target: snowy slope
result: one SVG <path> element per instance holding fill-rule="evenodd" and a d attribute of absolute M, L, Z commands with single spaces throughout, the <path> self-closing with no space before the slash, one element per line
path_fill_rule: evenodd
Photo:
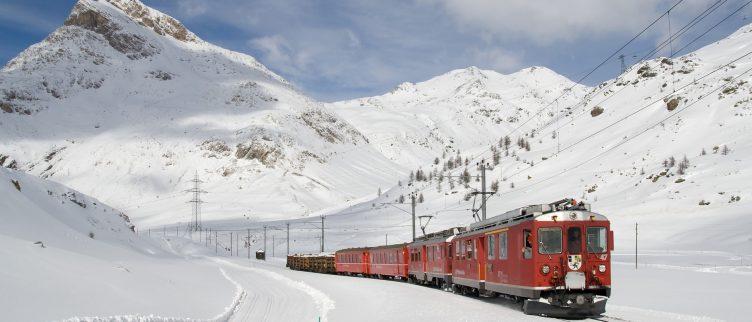
<path fill-rule="evenodd" d="M 297 216 L 359 198 L 381 185 L 395 181 L 402 169 L 368 145 L 368 140 L 348 123 L 296 90 L 291 85 L 249 56 L 220 48 L 202 40 L 174 19 L 135 0 L 80 0 L 64 24 L 43 41 L 30 47 L 6 65 L 0 73 L 0 160 L 3 165 L 64 183 L 129 212 L 135 222 L 145 225 L 189 220 L 190 206 L 185 203 L 191 197 L 183 191 L 192 187 L 189 182 L 196 171 L 206 184 L 202 188 L 210 192 L 203 209 L 209 218 L 235 218 L 251 214 L 255 217 Z"/>
<path fill-rule="evenodd" d="M 414 148 L 395 148 L 414 160 L 424 160 L 420 166 L 428 179 L 410 184 L 406 178 L 377 198 L 343 210 L 328 219 L 331 227 L 360 227 L 354 230 L 343 228 L 338 237 L 329 237 L 333 249 L 361 244 L 382 244 L 388 231 L 390 242 L 410 239 L 410 217 L 391 206 L 378 206 L 384 202 L 394 202 L 414 191 L 423 195 L 425 202 L 417 206 L 419 215 L 433 215 L 428 231 L 474 222 L 470 210 L 481 202 L 466 194 L 480 188 L 476 163 L 485 158 L 493 168 L 488 174 L 488 188 L 498 182 L 498 192 L 488 200 L 489 217 L 527 204 L 551 202 L 568 196 L 593 203 L 593 209 L 611 217 L 616 227 L 617 249 L 630 250 L 634 244 L 634 224 L 638 222 L 642 247 L 665 250 L 722 251 L 737 255 L 752 254 L 752 234 L 748 228 L 752 222 L 752 196 L 749 189 L 752 148 L 752 109 L 750 79 L 752 64 L 752 26 L 745 26 L 725 39 L 685 56 L 673 59 L 660 58 L 636 65 L 624 74 L 591 89 L 573 105 L 559 104 L 554 117 L 531 121 L 530 126 L 514 132 L 503 122 L 487 132 L 495 144 L 506 135 L 510 136 L 510 147 L 489 144 L 439 156 L 439 163 L 434 166 L 431 156 Z M 421 129 L 420 114 L 436 117 L 440 100 L 458 93 L 450 86 L 427 97 L 422 93 L 439 85 L 417 84 L 414 90 L 386 94 L 381 97 L 334 104 L 334 108 L 366 135 L 381 135 L 387 145 L 406 146 L 413 144 L 395 134 L 390 136 L 367 124 L 368 118 L 409 118 Z M 458 178 L 466 168 L 470 176 L 467 185 Z M 493 149 L 497 151 L 499 164 L 493 164 Z M 678 169 L 685 156 L 688 162 L 686 169 Z M 397 117 L 401 106 L 411 112 Z M 437 79 L 469 72 L 456 71 Z M 404 209 L 409 209 L 409 198 L 405 199 Z M 664 165 L 672 156 L 676 162 Z"/>
<path fill-rule="evenodd" d="M 82 316 L 148 315 L 207 319 L 219 315 L 233 302 L 234 286 L 216 267 L 187 260 L 163 248 L 162 243 L 136 235 L 127 215 L 79 192 L 60 185 L 18 172 L 0 168 L 0 215 L 4 223 L 0 226 L 0 259 L 0 283 L 3 287 L 0 297 L 0 311 L 4 321 L 34 321 L 57 320 Z M 190 291 L 200 289 L 215 292 L 216 296 L 208 299 Z"/>
<path fill-rule="evenodd" d="M 434 158 L 443 154 L 470 149 L 497 141 L 500 136 L 518 127 L 527 130 L 550 120 L 558 105 L 549 103 L 562 96 L 558 101 L 561 106 L 572 104 L 587 91 L 587 87 L 579 85 L 544 67 L 530 67 L 506 76 L 494 71 L 469 67 L 465 69 L 455 70 L 420 83 L 403 83 L 390 92 L 383 95 L 333 103 L 328 106 L 347 120 L 370 139 L 371 144 L 386 156 L 397 163 L 414 168 L 432 162 Z M 550 108 L 546 112 L 534 117 L 533 121 L 523 124 L 524 120 L 534 116 L 537 110 L 544 107 Z"/>

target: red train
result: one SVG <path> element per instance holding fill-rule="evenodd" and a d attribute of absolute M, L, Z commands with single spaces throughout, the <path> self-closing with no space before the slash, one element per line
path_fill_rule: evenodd
<path fill-rule="evenodd" d="M 411 243 L 368 248 L 356 248 L 337 251 L 335 255 L 335 265 L 337 274 L 372 276 L 406 280 L 410 282 L 434 285 L 468 295 L 504 296 L 523 301 L 523 311 L 528 314 L 538 314 L 561 317 L 575 317 L 599 315 L 605 312 L 606 299 L 610 296 L 611 282 L 610 252 L 613 248 L 613 236 L 608 219 L 604 216 L 590 211 L 590 205 L 565 199 L 549 204 L 533 205 L 513 210 L 463 228 L 454 228 L 425 236 Z"/>

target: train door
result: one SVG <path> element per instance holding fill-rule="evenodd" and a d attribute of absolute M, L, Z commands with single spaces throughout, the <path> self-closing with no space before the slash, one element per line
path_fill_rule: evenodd
<path fill-rule="evenodd" d="M 424 275 L 427 271 L 427 247 L 428 246 L 424 245 L 422 246 L 421 247 L 421 263 L 422 273 L 424 273 Z"/>
<path fill-rule="evenodd" d="M 362 264 L 361 268 L 365 275 L 370 273 L 369 266 L 370 263 L 368 254 L 369 253 L 364 251 L 361 256 Z"/>
<path fill-rule="evenodd" d="M 487 260 L 486 243 L 486 236 L 480 236 L 479 238 L 475 239 L 476 249 L 477 254 L 476 255 L 477 260 L 475 262 L 477 266 L 478 277 L 479 281 L 485 281 L 486 277 L 486 264 Z"/>
<path fill-rule="evenodd" d="M 487 243 L 484 243 L 486 256 L 483 257 L 486 258 L 485 271 L 485 280 L 489 281 L 493 280 L 493 271 L 496 258 L 496 248 L 497 243 L 496 240 L 497 235 L 493 234 L 487 234 L 485 237 Z"/>

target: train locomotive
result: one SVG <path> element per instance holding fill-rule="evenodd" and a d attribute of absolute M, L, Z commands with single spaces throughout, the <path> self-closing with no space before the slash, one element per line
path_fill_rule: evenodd
<path fill-rule="evenodd" d="M 525 206 L 465 227 L 454 228 L 426 235 L 411 243 L 340 250 L 332 257 L 336 274 L 396 279 L 412 283 L 432 285 L 463 294 L 474 296 L 503 296 L 521 302 L 523 313 L 556 317 L 585 317 L 603 314 L 611 289 L 610 253 L 613 249 L 613 233 L 607 218 L 590 210 L 590 205 L 569 198 L 551 203 Z"/>

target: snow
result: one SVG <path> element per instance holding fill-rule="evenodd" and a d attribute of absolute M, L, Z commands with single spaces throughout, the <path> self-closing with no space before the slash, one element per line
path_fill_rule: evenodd
<path fill-rule="evenodd" d="M 503 299 L 471 298 L 399 282 L 290 271 L 284 268 L 281 255 L 288 245 L 292 253 L 319 253 L 320 215 L 325 215 L 325 251 L 411 240 L 410 203 L 394 204 L 414 191 L 426 199 L 415 208 L 418 215 L 433 215 L 426 232 L 475 223 L 470 210 L 481 202 L 467 195 L 479 188 L 477 161 L 493 161 L 491 146 L 499 151 L 499 163 L 487 172 L 489 185 L 498 181 L 499 191 L 488 200 L 489 217 L 521 206 L 573 197 L 591 203 L 593 210 L 610 218 L 615 234 L 613 293 L 603 320 L 745 320 L 752 312 L 743 302 L 752 283 L 752 198 L 750 194 L 752 91 L 750 83 L 752 25 L 686 56 L 640 63 L 618 77 L 593 88 L 579 85 L 544 67 L 531 67 L 508 75 L 469 66 L 417 83 L 404 83 L 383 95 L 327 104 L 309 98 L 251 57 L 212 45 L 187 30 L 183 38 L 179 22 L 134 0 L 79 1 L 73 14 L 93 10 L 114 25 L 115 34 L 143 39 L 142 46 L 115 49 L 108 34 L 70 23 L 20 54 L 0 71 L 0 207 L 4 224 L 0 226 L 0 275 L 0 311 L 4 319 L 16 321 L 61 320 L 106 321 L 263 320 L 472 321 L 541 319 L 522 314 L 516 305 Z M 217 232 L 222 245 L 234 245 L 229 236 L 252 232 L 250 250 L 267 248 L 268 263 L 231 256 L 221 247 L 206 246 L 205 236 L 184 231 L 190 214 L 187 190 L 196 171 L 204 182 L 203 224 Z M 662 164 L 672 156 L 679 162 L 686 156 L 690 164 L 684 173 Z M 420 168 L 433 179 L 411 182 L 407 174 Z M 638 226 L 638 270 L 633 268 L 635 222 Z M 468 163 L 445 170 L 443 165 L 459 156 Z M 467 169 L 472 179 L 465 185 L 455 177 Z M 510 135 L 510 148 L 498 147 L 499 138 Z M 669 110 L 668 101 L 679 96 L 677 109 Z M 515 145 L 518 139 L 529 141 L 530 150 Z M 284 239 L 286 224 L 290 224 L 291 244 Z M 603 109 L 602 115 L 590 116 L 595 105 Z M 263 245 L 262 226 L 267 226 L 268 242 Z M 146 27 L 144 18 L 157 23 Z"/>
<path fill-rule="evenodd" d="M 94 199 L 60 185 L 20 173 L 0 168 L 0 206 L 3 222 L 0 228 L 0 258 L 4 258 L 0 270 L 0 285 L 4 285 L 0 297 L 0 308 L 3 320 L 20 321 L 56 320 L 82 316 L 113 316 L 134 314 L 202 318 L 213 317 L 232 300 L 233 284 L 223 277 L 216 266 L 195 262 L 168 251 L 162 245 L 163 241 L 140 237 L 131 230 L 118 211 Z M 21 191 L 17 190 L 10 180 L 18 181 Z M 76 202 L 86 205 L 85 209 L 70 199 L 74 193 Z M 218 294 L 207 298 L 202 292 Z"/>

